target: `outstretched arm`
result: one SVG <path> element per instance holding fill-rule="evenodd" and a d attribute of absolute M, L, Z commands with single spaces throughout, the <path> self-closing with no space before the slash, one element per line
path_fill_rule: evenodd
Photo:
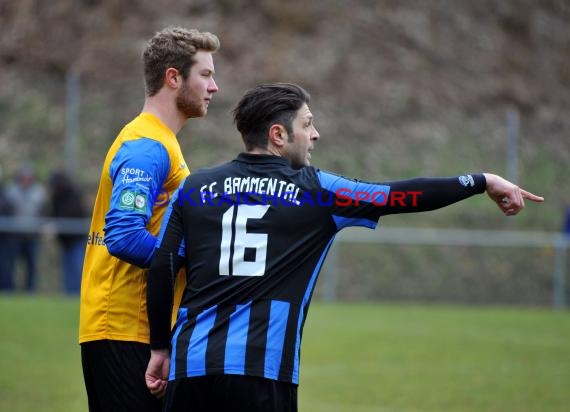
<path fill-rule="evenodd" d="M 543 202 L 544 198 L 533 194 L 525 190 L 497 175 L 487 173 L 483 173 L 487 181 L 486 190 L 488 195 L 499 207 L 505 215 L 509 216 L 516 215 L 525 207 L 524 198 L 535 202 Z"/>
<path fill-rule="evenodd" d="M 330 204 L 330 212 L 338 230 L 350 226 L 376 227 L 379 217 L 394 214 L 425 212 L 445 207 L 486 191 L 490 197 L 507 216 L 516 215 L 524 206 L 524 199 L 542 203 L 544 199 L 520 188 L 514 184 L 496 175 L 488 173 L 480 173 L 449 177 L 422 177 L 404 180 L 379 183 L 366 182 L 354 179 L 349 179 L 332 173 L 318 170 L 317 175 L 321 185 L 333 198 Z"/>
<path fill-rule="evenodd" d="M 465 199 L 479 193 L 487 192 L 489 196 L 507 216 L 517 215 L 524 207 L 524 199 L 540 202 L 544 201 L 543 198 L 522 189 L 516 185 L 497 175 L 488 173 L 477 174 L 443 178 L 418 178 L 386 183 L 390 188 L 390 194 L 413 193 L 418 193 L 417 200 L 415 204 L 408 199 L 404 202 L 388 202 L 382 207 L 381 215 L 420 212 L 438 209 Z"/>

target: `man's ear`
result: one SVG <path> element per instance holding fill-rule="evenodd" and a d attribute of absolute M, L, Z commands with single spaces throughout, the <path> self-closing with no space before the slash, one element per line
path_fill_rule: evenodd
<path fill-rule="evenodd" d="M 170 88 L 173 89 L 177 89 L 178 87 L 178 78 L 181 77 L 177 69 L 170 67 L 166 70 L 165 75 L 165 77 L 164 84 Z"/>
<path fill-rule="evenodd" d="M 268 134 L 269 143 L 278 148 L 280 148 L 284 146 L 288 138 L 287 132 L 283 125 L 279 124 L 273 124 L 270 128 Z"/>

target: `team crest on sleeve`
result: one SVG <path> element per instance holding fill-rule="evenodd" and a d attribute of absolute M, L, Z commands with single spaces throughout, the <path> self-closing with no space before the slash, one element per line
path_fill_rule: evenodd
<path fill-rule="evenodd" d="M 146 193 L 139 193 L 135 191 L 131 190 L 123 190 L 120 196 L 119 209 L 123 210 L 134 211 L 141 213 L 145 213 L 148 200 L 148 197 Z"/>
<path fill-rule="evenodd" d="M 470 175 L 461 175 L 463 176 L 459 176 L 459 181 L 462 186 L 467 187 L 474 187 L 475 183 L 473 177 Z"/>
<path fill-rule="evenodd" d="M 134 210 L 142 213 L 146 212 L 147 199 L 147 195 L 143 193 L 140 193 L 135 196 L 134 205 Z"/>

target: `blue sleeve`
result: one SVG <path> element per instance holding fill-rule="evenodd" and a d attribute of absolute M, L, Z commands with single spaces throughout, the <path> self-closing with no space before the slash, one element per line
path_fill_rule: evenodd
<path fill-rule="evenodd" d="M 354 179 L 349 179 L 332 173 L 319 170 L 317 174 L 321 187 L 330 193 L 330 197 L 335 200 L 331 202 L 331 214 L 338 230 L 351 226 L 361 226 L 374 229 L 376 226 L 381 213 L 377 205 L 383 203 L 388 198 L 390 191 L 390 186 L 380 184 L 365 182 Z"/>
<path fill-rule="evenodd" d="M 149 267 L 157 240 L 146 228 L 152 214 L 155 198 L 160 192 L 169 172 L 170 166 L 170 160 L 166 148 L 160 143 L 151 139 L 143 138 L 137 140 L 125 142 L 117 152 L 111 163 L 109 172 L 113 187 L 108 211 L 105 217 L 105 243 L 110 254 L 129 263 L 142 267 Z"/>

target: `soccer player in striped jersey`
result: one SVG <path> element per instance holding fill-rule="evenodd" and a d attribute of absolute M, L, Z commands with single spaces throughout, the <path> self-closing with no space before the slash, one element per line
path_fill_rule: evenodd
<path fill-rule="evenodd" d="M 427 211 L 443 207 L 485 191 L 506 215 L 514 215 L 524 207 L 524 199 L 538 201 L 542 199 L 493 174 L 481 173 L 443 178 L 423 178 L 381 183 L 370 183 L 347 178 L 309 166 L 312 151 L 319 136 L 309 106 L 309 94 L 299 86 L 290 84 L 259 85 L 245 94 L 234 110 L 234 119 L 247 150 L 230 163 L 196 172 L 186 179 L 171 202 L 163 223 L 149 273 L 147 297 L 151 339 L 151 358 L 146 377 L 152 387 L 166 388 L 165 411 L 262 411 L 285 412 L 296 411 L 302 331 L 319 271 L 336 233 L 348 226 L 375 228 L 380 217 L 389 214 Z M 172 285 L 175 274 L 184 264 L 186 268 L 187 283 L 178 312 L 177 321 L 171 336 L 170 313 L 173 304 Z"/>
<path fill-rule="evenodd" d="M 148 43 L 143 54 L 146 96 L 142 112 L 123 128 L 111 146 L 104 161 L 87 243 L 81 286 L 79 340 L 81 347 L 82 365 L 90 412 L 107 411 L 159 412 L 162 407 L 162 401 L 148 391 L 144 376 L 150 355 L 148 322 L 146 310 L 147 269 L 150 263 L 163 216 L 167 208 L 164 199 L 174 192 L 189 173 L 176 136 L 188 119 L 205 116 L 212 96 L 219 90 L 214 80 L 213 53 L 219 48 L 219 40 L 214 34 L 179 28 L 167 28 L 156 34 Z"/>

